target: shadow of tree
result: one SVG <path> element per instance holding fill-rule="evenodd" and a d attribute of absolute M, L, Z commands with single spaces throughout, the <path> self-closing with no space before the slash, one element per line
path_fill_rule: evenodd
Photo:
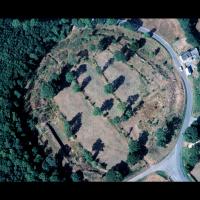
<path fill-rule="evenodd" d="M 137 100 L 139 97 L 139 95 L 137 94 L 133 95 L 130 95 L 127 100 L 127 102 L 129 105 L 133 105 Z"/>
<path fill-rule="evenodd" d="M 110 58 L 106 63 L 103 68 L 102 71 L 104 74 L 105 70 L 110 66 L 108 65 L 112 65 L 114 61 L 114 58 Z"/>
<path fill-rule="evenodd" d="M 130 169 L 127 163 L 123 161 L 119 162 L 121 163 L 116 164 L 113 168 L 114 170 L 118 171 L 123 175 L 121 176 L 125 177 L 130 173 Z"/>
<path fill-rule="evenodd" d="M 79 76 L 87 71 L 87 65 L 86 64 L 82 64 L 76 69 L 75 74 L 76 78 L 80 77 Z"/>
<path fill-rule="evenodd" d="M 121 75 L 119 77 L 115 79 L 112 83 L 113 89 L 114 87 L 114 92 L 123 84 L 125 80 L 125 76 Z"/>
<path fill-rule="evenodd" d="M 82 113 L 78 112 L 80 113 L 77 113 L 69 123 L 70 123 L 72 132 L 74 136 L 76 133 L 77 133 L 82 125 L 82 119 L 81 121 L 82 115 Z"/>
<path fill-rule="evenodd" d="M 98 138 L 95 143 L 94 143 L 92 147 L 92 151 L 96 151 L 95 152 L 93 156 L 94 160 L 96 159 L 100 151 L 104 151 L 105 144 L 104 146 L 104 144 L 100 138 Z"/>
<path fill-rule="evenodd" d="M 91 81 L 92 80 L 91 76 L 89 76 L 85 78 L 82 82 L 81 86 L 81 90 L 84 90 Z"/>
<path fill-rule="evenodd" d="M 112 97 L 111 99 L 105 100 L 102 105 L 101 107 L 101 111 L 107 111 L 111 109 L 113 107 L 114 103 L 114 99 Z"/>
<path fill-rule="evenodd" d="M 145 145 L 148 140 L 149 133 L 147 131 L 143 131 L 138 140 L 141 145 Z"/>
<path fill-rule="evenodd" d="M 146 39 L 145 38 L 141 38 L 138 40 L 139 48 L 141 48 L 145 45 L 146 41 Z"/>

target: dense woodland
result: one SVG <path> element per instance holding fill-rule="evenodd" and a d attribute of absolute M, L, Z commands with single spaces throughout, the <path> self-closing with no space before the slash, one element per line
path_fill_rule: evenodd
<path fill-rule="evenodd" d="M 43 146 L 38 144 L 37 136 L 37 132 L 34 125 L 37 123 L 36 119 L 32 119 L 24 110 L 24 95 L 27 92 L 25 88 L 27 82 L 33 75 L 41 60 L 51 49 L 57 42 L 65 38 L 69 33 L 74 25 L 78 27 L 93 27 L 98 24 L 117 24 L 117 19 L 101 19 L 57 19 L 53 20 L 45 19 L 41 20 L 33 19 L 29 20 L 7 19 L 0 19 L 0 95 L 0 166 L 0 181 L 64 181 L 74 179 L 75 175 L 71 176 L 67 169 L 63 169 L 57 159 L 52 156 L 50 152 L 45 151 Z"/>

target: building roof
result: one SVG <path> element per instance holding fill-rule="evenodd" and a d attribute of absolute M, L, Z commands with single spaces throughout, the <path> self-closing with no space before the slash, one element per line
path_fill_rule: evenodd
<path fill-rule="evenodd" d="M 199 58 L 199 53 L 197 49 L 198 48 L 192 48 L 194 49 L 189 49 L 189 50 L 180 54 L 180 55 L 182 58 L 182 60 L 186 60 L 191 57 L 195 59 Z"/>

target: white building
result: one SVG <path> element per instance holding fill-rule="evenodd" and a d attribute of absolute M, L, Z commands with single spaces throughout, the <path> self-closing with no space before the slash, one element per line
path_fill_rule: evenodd
<path fill-rule="evenodd" d="M 180 54 L 180 60 L 184 63 L 186 63 L 198 60 L 200 56 L 199 55 L 198 49 L 196 48 L 192 48 L 194 49 L 189 49 L 189 50 Z"/>

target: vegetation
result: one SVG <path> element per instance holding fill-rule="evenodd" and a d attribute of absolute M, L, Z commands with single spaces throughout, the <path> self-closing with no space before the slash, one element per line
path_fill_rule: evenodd
<path fill-rule="evenodd" d="M 66 77 L 65 75 L 66 80 L 68 83 L 72 83 L 75 79 L 75 77 L 73 73 L 74 72 L 70 72 L 66 73 Z"/>
<path fill-rule="evenodd" d="M 41 87 L 41 89 L 40 94 L 42 98 L 50 99 L 54 97 L 56 95 L 54 87 L 48 82 L 44 82 Z"/>
<path fill-rule="evenodd" d="M 127 105 L 127 103 L 125 102 L 120 102 L 117 106 L 117 107 L 121 112 L 125 112 Z"/>
<path fill-rule="evenodd" d="M 123 180 L 123 176 L 122 175 L 119 171 L 115 170 L 112 168 L 107 171 L 109 172 L 107 172 L 105 177 L 106 181 L 111 182 L 121 182 Z"/>
<path fill-rule="evenodd" d="M 113 93 L 114 92 L 114 88 L 112 84 L 110 83 L 109 83 L 105 85 L 104 88 L 104 92 L 107 94 Z"/>
<path fill-rule="evenodd" d="M 112 122 L 112 124 L 116 125 L 120 123 L 121 122 L 121 118 L 118 116 L 117 116 L 113 118 L 111 122 Z"/>
<path fill-rule="evenodd" d="M 72 129 L 71 131 L 71 126 L 68 121 L 65 121 L 64 124 L 64 131 L 67 137 L 70 138 L 72 135 L 73 137 Z"/>
<path fill-rule="evenodd" d="M 167 144 L 170 143 L 170 142 L 172 138 L 175 133 L 176 130 L 180 128 L 181 123 L 181 119 L 178 117 L 173 117 L 171 120 L 167 120 L 166 125 L 167 126 L 163 128 L 159 128 L 156 132 L 157 145 L 161 147 L 166 147 Z"/>
<path fill-rule="evenodd" d="M 82 153 L 84 160 L 87 162 L 85 163 L 91 164 L 93 160 L 93 158 L 92 153 L 85 149 L 83 149 L 83 155 Z"/>
<path fill-rule="evenodd" d="M 81 87 L 79 85 L 76 81 L 72 81 L 72 90 L 76 93 L 81 91 Z"/>
<path fill-rule="evenodd" d="M 103 112 L 102 112 L 101 108 L 97 107 L 94 107 L 93 114 L 94 116 L 98 116 L 102 115 Z"/>
<path fill-rule="evenodd" d="M 75 172 L 71 174 L 71 178 L 73 182 L 78 182 L 82 181 L 82 179 L 80 175 L 78 174 L 80 173 Z"/>
<path fill-rule="evenodd" d="M 126 57 L 121 51 L 117 51 L 116 53 L 115 51 L 114 58 L 116 61 L 120 61 L 125 62 L 126 61 Z"/>
<path fill-rule="evenodd" d="M 199 129 L 195 126 L 193 125 L 189 127 L 188 127 L 185 132 L 184 135 L 184 139 L 188 142 L 194 143 L 198 141 L 199 139 L 200 141 L 200 133 L 199 135 L 200 130 L 197 130 Z"/>
<path fill-rule="evenodd" d="M 0 19 L 0 64 L 0 91 L 1 95 L 0 100 L 0 108 L 1 112 L 0 117 L 0 158 L 1 162 L 0 175 L 0 181 L 51 181 L 66 180 L 66 175 L 62 174 L 62 177 L 58 166 L 51 167 L 51 163 L 49 159 L 54 160 L 52 156 L 45 152 L 43 147 L 36 142 L 36 138 L 37 132 L 35 128 L 36 120 L 31 118 L 26 112 L 24 108 L 24 101 L 23 97 L 26 91 L 25 87 L 29 79 L 33 77 L 33 73 L 37 68 L 41 60 L 58 41 L 66 37 L 70 30 L 71 30 L 70 21 L 65 19 L 47 20 L 49 21 L 33 19 L 29 20 L 7 19 Z M 45 98 L 52 98 L 55 94 L 51 83 L 44 83 L 41 89 L 41 95 Z"/>
<path fill-rule="evenodd" d="M 131 165 L 135 165 L 138 161 L 142 159 L 142 149 L 140 143 L 138 141 L 134 140 L 131 139 L 129 142 L 129 152 L 127 158 L 127 163 Z"/>
<path fill-rule="evenodd" d="M 97 74 L 102 75 L 103 73 L 103 72 L 100 66 L 96 66 L 96 70 Z"/>

